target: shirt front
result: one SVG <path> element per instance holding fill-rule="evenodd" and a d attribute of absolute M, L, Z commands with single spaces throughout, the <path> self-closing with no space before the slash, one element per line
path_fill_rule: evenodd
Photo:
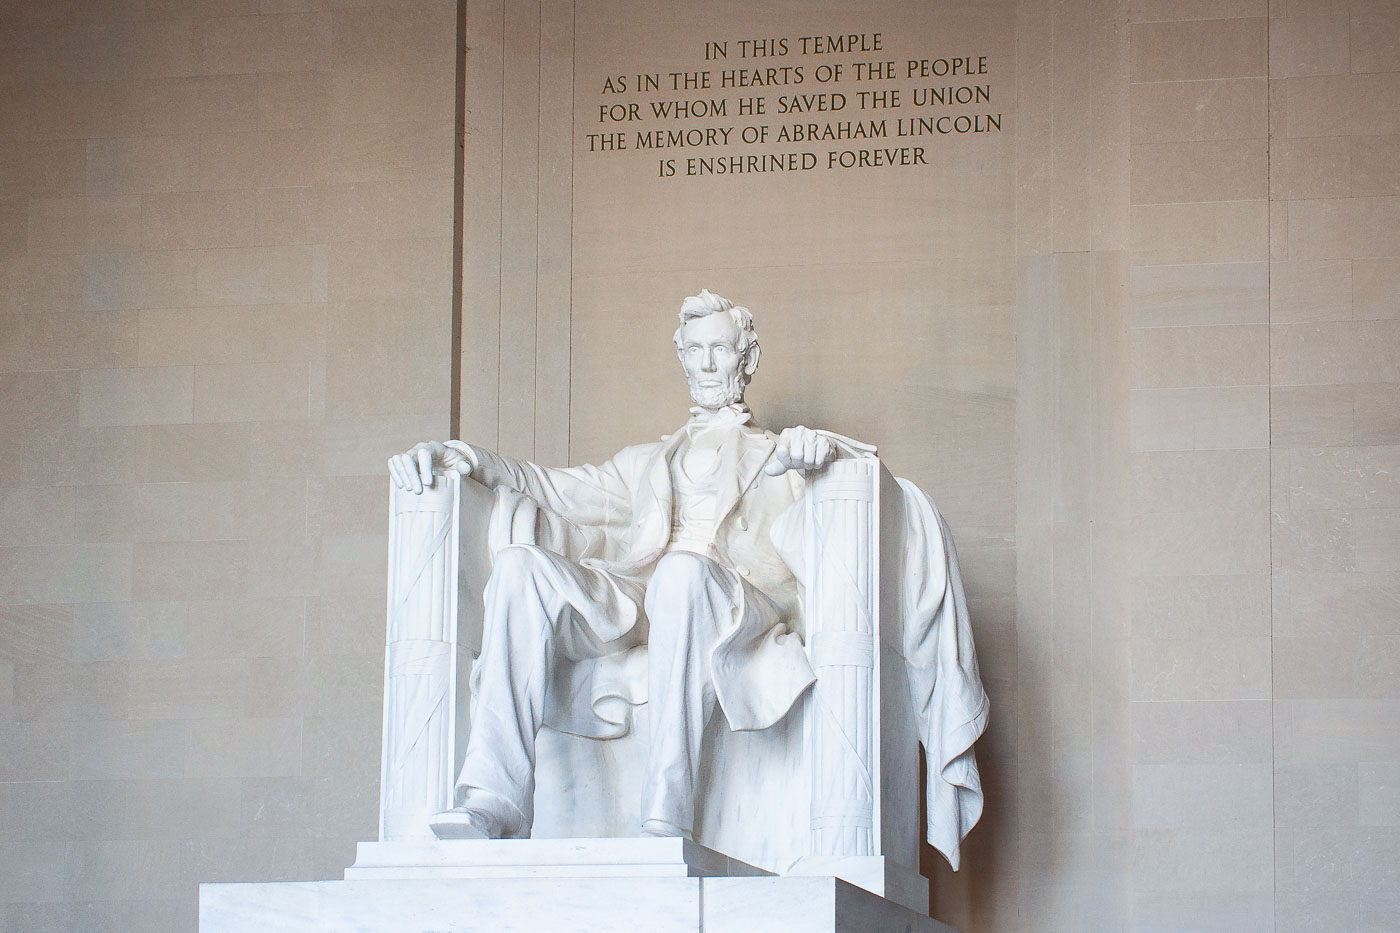
<path fill-rule="evenodd" d="M 685 428 L 686 436 L 673 456 L 670 465 L 673 489 L 672 526 L 667 551 L 683 550 L 703 554 L 709 554 L 721 517 L 718 513 L 724 483 L 719 471 L 726 447 L 741 443 L 743 426 L 752 418 L 746 406 L 737 404 L 711 412 L 704 409 L 692 409 L 692 418 Z"/>

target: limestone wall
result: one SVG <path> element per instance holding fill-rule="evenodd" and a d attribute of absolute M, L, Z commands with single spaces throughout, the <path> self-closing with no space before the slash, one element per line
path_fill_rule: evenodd
<path fill-rule="evenodd" d="M 669 342 L 679 298 L 706 286 L 754 308 L 765 355 L 750 398 L 765 424 L 820 424 L 880 445 L 891 468 L 930 489 L 958 535 L 994 722 L 979 748 L 988 806 L 956 876 L 928 849 L 935 916 L 969 930 L 1387 929 L 1400 923 L 1400 739 L 1400 416 L 1400 12 L 1391 2 L 1296 0 L 660 5 L 630 0 L 352 2 L 32 3 L 0 10 L 0 737 L 0 930 L 192 929 L 197 881 L 335 878 L 375 828 L 382 654 L 385 456 L 445 431 L 550 463 L 593 459 L 675 428 L 688 405 Z M 880 142 L 925 149 L 924 164 L 827 168 L 826 151 L 870 148 L 851 140 L 752 149 L 815 153 L 819 169 L 689 176 L 686 160 L 705 151 L 637 152 L 637 131 L 755 125 L 736 93 L 618 93 L 648 120 L 599 119 L 608 78 L 724 68 L 705 43 L 728 42 L 729 67 L 897 61 L 896 79 L 831 85 L 853 98 L 846 114 L 767 115 L 767 125 L 914 117 L 913 90 L 953 82 L 910 79 L 908 59 L 987 56 L 987 99 L 938 113 L 1000 114 L 997 131 Z M 801 58 L 799 36 L 883 34 L 882 49 Z M 733 98 L 725 118 L 655 120 L 652 100 Z M 737 56 L 740 39 L 790 38 L 791 55 Z M 900 87 L 901 107 L 861 113 L 858 91 Z M 631 150 L 601 150 L 602 133 L 626 132 Z M 457 96 L 457 30 L 468 46 Z M 820 91 L 766 86 L 751 96 Z"/>
<path fill-rule="evenodd" d="M 386 513 L 385 452 L 446 431 L 449 421 L 454 187 L 455 3 L 53 2 L 39 0 L 0 8 L 0 747 L 0 929 L 193 931 L 198 881 L 336 877 L 377 822 Z"/>

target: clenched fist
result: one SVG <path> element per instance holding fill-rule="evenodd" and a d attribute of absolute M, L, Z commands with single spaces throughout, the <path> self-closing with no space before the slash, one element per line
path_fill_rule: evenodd
<path fill-rule="evenodd" d="M 800 426 L 784 429 L 779 437 L 773 459 L 764 469 L 765 473 L 772 476 L 780 475 L 788 470 L 796 470 L 804 473 L 819 469 L 835 458 L 836 448 L 829 438 L 811 428 Z"/>

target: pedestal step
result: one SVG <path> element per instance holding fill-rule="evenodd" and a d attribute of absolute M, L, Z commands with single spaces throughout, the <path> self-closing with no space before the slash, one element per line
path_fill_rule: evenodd
<path fill-rule="evenodd" d="M 396 879 L 582 877 L 678 877 L 761 876 L 769 873 L 684 838 L 627 838 L 407 841 L 358 843 L 356 863 L 344 871 L 346 880 Z"/>
<path fill-rule="evenodd" d="M 906 931 L 910 933 L 956 933 L 947 926 L 834 877 L 694 877 L 680 876 L 384 879 L 252 884 L 203 884 L 200 888 L 200 933 L 491 933 L 614 933 L 619 930 L 652 933 L 866 933 L 873 931 Z"/>
<path fill-rule="evenodd" d="M 740 877 L 772 874 L 697 843 L 679 838 L 605 838 L 360 842 L 355 864 L 345 870 L 345 880 L 574 877 Z M 799 860 L 786 871 L 788 875 L 837 877 L 921 914 L 928 912 L 927 880 L 911 870 L 880 856 L 808 857 Z"/>

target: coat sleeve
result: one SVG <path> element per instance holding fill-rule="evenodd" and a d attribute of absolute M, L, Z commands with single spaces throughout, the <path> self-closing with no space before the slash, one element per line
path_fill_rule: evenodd
<path fill-rule="evenodd" d="M 631 522 L 631 496 L 621 465 L 630 459 L 627 455 L 632 448 L 601 464 L 561 468 L 548 467 L 502 455 L 484 448 L 453 440 L 447 445 L 466 456 L 472 465 L 471 477 L 489 488 L 507 488 L 529 497 L 540 505 L 578 525 L 606 528 L 624 528 Z"/>

